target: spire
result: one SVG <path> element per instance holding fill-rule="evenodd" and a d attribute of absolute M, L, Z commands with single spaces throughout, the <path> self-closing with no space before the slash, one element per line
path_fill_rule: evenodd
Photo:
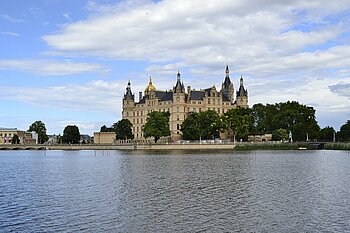
<path fill-rule="evenodd" d="M 231 81 L 229 77 L 229 68 L 227 63 L 226 67 L 226 71 L 225 69 L 226 76 L 223 84 L 223 88 L 225 89 L 229 89 L 230 85 L 231 85 Z"/>
<path fill-rule="evenodd" d="M 229 68 L 227 63 L 226 68 L 226 72 L 225 70 L 226 74 L 226 77 L 229 77 Z"/>
<path fill-rule="evenodd" d="M 125 96 L 124 94 L 124 99 L 129 100 L 134 100 L 134 95 L 132 93 L 131 88 L 131 84 L 130 79 L 127 84 L 126 91 Z"/>
<path fill-rule="evenodd" d="M 150 91 L 156 91 L 156 89 L 152 82 L 152 78 L 150 75 L 149 80 L 149 82 L 145 89 L 145 95 L 148 95 Z"/>
<path fill-rule="evenodd" d="M 174 93 L 183 93 L 185 91 L 184 88 L 183 81 L 181 84 L 181 78 L 179 70 L 178 71 L 177 76 L 177 80 L 176 84 L 174 88 Z"/>
<path fill-rule="evenodd" d="M 247 96 L 248 94 L 247 90 L 245 89 L 243 83 L 243 78 L 241 74 L 240 82 L 240 86 L 237 92 L 237 97 L 240 96 Z"/>

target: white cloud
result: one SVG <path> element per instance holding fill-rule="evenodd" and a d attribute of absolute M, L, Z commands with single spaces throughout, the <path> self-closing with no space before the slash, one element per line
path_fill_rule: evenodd
<path fill-rule="evenodd" d="M 118 4 L 99 4 L 95 1 L 89 1 L 86 8 L 93 11 L 88 19 L 64 25 L 58 33 L 42 36 L 53 52 L 77 55 L 95 56 L 120 60 L 141 60 L 149 63 L 142 78 L 146 79 L 150 75 L 159 75 L 154 79 L 157 87 L 168 89 L 173 86 L 177 68 L 184 69 L 185 84 L 197 88 L 210 86 L 214 84 L 218 87 L 224 78 L 224 64 L 229 63 L 236 86 L 239 73 L 244 75 L 250 95 L 250 103 L 265 102 L 273 103 L 288 100 L 297 100 L 303 103 L 314 104 L 318 110 L 325 112 L 344 112 L 350 106 L 348 97 L 332 93 L 328 86 L 349 82 L 350 52 L 350 44 L 346 35 L 350 34 L 348 12 L 350 8 L 350 0 L 334 1 L 305 1 L 301 0 L 283 1 L 273 0 L 265 1 L 223 0 L 219 2 L 214 0 L 202 1 L 166 0 L 155 3 L 150 1 L 125 1 Z M 141 86 L 133 90 L 144 90 Z"/>
<path fill-rule="evenodd" d="M 86 73 L 93 73 L 95 72 L 103 74 L 109 72 L 109 69 L 103 66 L 98 64 L 78 62 L 65 61 L 51 60 L 41 60 L 21 59 L 17 60 L 14 59 L 10 60 L 0 60 L 0 70 L 7 70 L 18 69 L 24 71 L 30 72 L 38 75 L 45 76 L 66 75 Z"/>
<path fill-rule="evenodd" d="M 2 14 L 1 16 L 3 19 L 12 23 L 21 23 L 25 22 L 25 20 L 18 18 L 16 18 L 6 14 Z"/>
<path fill-rule="evenodd" d="M 70 17 L 70 13 L 67 12 L 62 15 L 66 20 L 71 21 L 72 21 L 72 18 Z"/>
<path fill-rule="evenodd" d="M 122 95 L 125 89 L 125 83 L 115 82 L 108 82 L 100 80 L 96 80 L 83 85 L 74 84 L 68 85 L 45 87 L 36 88 L 30 87 L 1 87 L 1 94 L 0 99 L 13 100 L 19 101 L 42 107 L 49 108 L 63 109 L 77 111 L 96 111 L 116 113 L 120 112 Z"/>
<path fill-rule="evenodd" d="M 15 37 L 20 37 L 20 34 L 14 32 L 10 32 L 6 31 L 5 32 L 1 32 L 2 35 L 14 36 Z"/>

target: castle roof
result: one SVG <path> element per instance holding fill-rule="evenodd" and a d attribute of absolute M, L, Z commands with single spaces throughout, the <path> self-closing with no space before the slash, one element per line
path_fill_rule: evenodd
<path fill-rule="evenodd" d="M 151 91 L 156 91 L 156 87 L 154 86 L 152 82 L 152 78 L 150 76 L 150 80 L 148 84 L 145 89 L 145 93 L 149 93 Z"/>

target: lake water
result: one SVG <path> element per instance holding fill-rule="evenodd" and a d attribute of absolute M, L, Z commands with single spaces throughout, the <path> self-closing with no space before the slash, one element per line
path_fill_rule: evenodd
<path fill-rule="evenodd" d="M 162 152 L 128 151 L 0 151 L 0 232 L 202 232 L 350 232 L 350 154 L 346 151 L 262 151 L 240 152 L 198 152 L 184 151 Z"/>

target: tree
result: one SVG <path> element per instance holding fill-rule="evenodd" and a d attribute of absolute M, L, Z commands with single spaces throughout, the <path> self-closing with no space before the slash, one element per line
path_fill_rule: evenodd
<path fill-rule="evenodd" d="M 288 134 L 287 130 L 283 129 L 276 129 L 278 130 L 274 130 L 272 134 L 272 140 L 275 141 L 279 141 L 283 140 L 288 139 L 289 134 Z"/>
<path fill-rule="evenodd" d="M 204 128 L 201 123 L 199 115 L 199 113 L 194 112 L 188 115 L 188 116 L 181 125 L 182 137 L 183 139 L 188 140 L 197 140 L 201 138 L 201 135 L 204 135 Z"/>
<path fill-rule="evenodd" d="M 234 136 L 234 140 L 238 139 L 242 139 L 246 140 L 248 136 L 248 135 L 251 130 L 253 126 L 253 118 L 251 114 L 251 109 L 238 108 L 236 109 L 231 109 L 224 114 L 226 126 L 226 128 L 232 131 Z"/>
<path fill-rule="evenodd" d="M 20 142 L 20 140 L 17 134 L 15 134 L 12 138 L 12 144 L 19 144 Z"/>
<path fill-rule="evenodd" d="M 184 121 L 181 126 L 182 136 L 183 139 L 187 140 L 210 139 L 218 138 L 219 137 L 224 125 L 218 113 L 212 110 L 207 110 L 209 111 L 205 111 L 198 113 L 191 113 Z"/>
<path fill-rule="evenodd" d="M 339 142 L 340 141 L 345 142 L 349 142 L 350 140 L 350 120 L 348 120 L 345 124 L 341 126 L 340 130 L 337 134 Z"/>
<path fill-rule="evenodd" d="M 41 121 L 36 121 L 30 125 L 28 130 L 26 131 L 30 132 L 35 131 L 38 135 L 38 142 L 41 144 L 46 143 L 44 142 L 48 141 L 48 137 L 46 133 L 46 129 L 45 124 Z"/>
<path fill-rule="evenodd" d="M 146 138 L 150 137 L 154 137 L 156 144 L 160 137 L 169 136 L 170 136 L 169 122 L 170 114 L 169 112 L 159 112 L 155 111 L 148 114 L 146 123 L 143 129 L 145 139 Z"/>
<path fill-rule="evenodd" d="M 333 127 L 331 127 L 327 126 L 327 127 L 321 129 L 319 133 L 319 140 L 324 141 L 333 141 L 333 139 L 335 131 Z"/>
<path fill-rule="evenodd" d="M 63 132 L 62 141 L 63 143 L 72 144 L 78 144 L 80 140 L 80 135 L 79 128 L 75 125 L 69 125 L 67 126 L 66 126 Z"/>
<path fill-rule="evenodd" d="M 119 121 L 115 123 L 114 123 L 112 128 L 113 130 L 116 134 L 116 139 L 118 140 L 122 140 L 133 139 L 134 137 L 133 133 L 132 132 L 132 126 L 133 126 L 131 122 L 127 119 L 123 119 Z"/>

